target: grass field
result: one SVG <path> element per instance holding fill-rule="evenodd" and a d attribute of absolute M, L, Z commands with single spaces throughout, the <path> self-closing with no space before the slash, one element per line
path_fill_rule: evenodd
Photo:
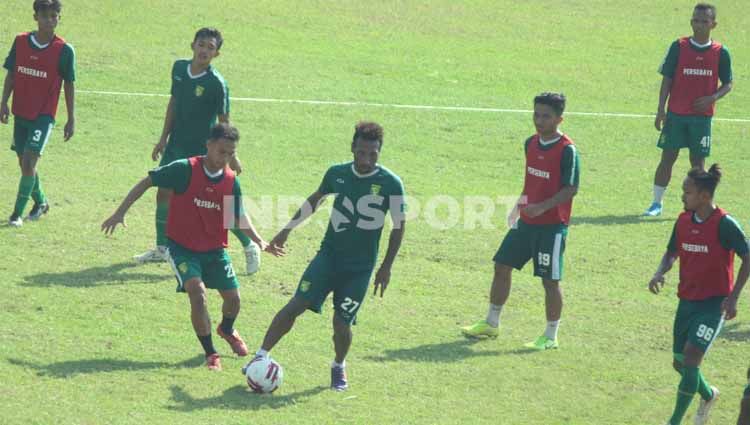
<path fill-rule="evenodd" d="M 676 305 L 676 270 L 668 275 L 669 290 L 657 297 L 645 290 L 681 208 L 679 184 L 689 162 L 680 157 L 666 200 L 665 216 L 647 221 L 638 216 L 650 201 L 653 173 L 659 154 L 653 122 L 660 80 L 656 70 L 671 40 L 688 33 L 692 1 L 631 1 L 626 8 L 604 0 L 512 2 L 500 1 L 221 1 L 221 8 L 197 0 L 65 1 L 58 33 L 75 46 L 77 57 L 77 133 L 68 144 L 62 142 L 65 113 L 62 100 L 56 129 L 38 169 L 53 209 L 42 221 L 16 229 L 0 226 L 0 251 L 3 293 L 0 304 L 0 422 L 10 424 L 240 423 L 601 424 L 663 424 L 672 412 L 678 377 L 671 368 L 671 325 Z M 355 121 L 368 118 L 382 123 L 387 133 L 380 161 L 402 176 L 407 192 L 423 206 L 441 194 L 463 201 L 466 196 L 512 197 L 522 190 L 523 140 L 534 131 L 529 112 L 405 108 L 385 105 L 415 105 L 530 110 L 532 96 L 545 90 L 564 91 L 570 100 L 563 128 L 576 142 L 582 159 L 581 183 L 567 245 L 564 284 L 566 303 L 560 330 L 561 350 L 531 354 L 520 349 L 544 329 L 543 289 L 529 268 L 516 274 L 499 339 L 476 342 L 461 338 L 459 327 L 485 315 L 494 252 L 506 231 L 501 206 L 494 212 L 492 228 L 465 229 L 463 214 L 446 230 L 430 224 L 423 214 L 410 222 L 385 298 L 368 297 L 359 317 L 348 365 L 351 389 L 344 393 L 329 392 L 330 307 L 321 317 L 307 313 L 272 353 L 285 366 L 285 383 L 273 397 L 248 394 L 239 369 L 243 363 L 218 339 L 225 371 L 213 375 L 202 366 L 201 350 L 190 325 L 187 297 L 176 294 L 168 265 L 135 266 L 130 258 L 153 245 L 154 191 L 138 202 L 114 237 L 103 237 L 98 228 L 129 190 L 154 165 L 149 155 L 161 132 L 172 61 L 188 56 L 194 30 L 204 25 L 219 26 L 227 40 L 215 64 L 227 80 L 233 97 L 231 116 L 243 135 L 238 152 L 247 169 L 240 179 L 252 199 L 308 196 L 317 186 L 328 165 L 350 159 L 349 142 Z M 726 172 L 716 199 L 746 227 L 750 218 L 748 140 L 750 91 L 750 21 L 745 0 L 720 0 L 716 37 L 732 51 L 735 90 L 718 105 L 712 160 L 720 162 Z M 260 273 L 241 279 L 244 305 L 236 325 L 254 351 L 276 311 L 286 303 L 323 236 L 324 213 L 292 234 L 286 259 L 264 258 Z M 726 325 L 701 370 L 723 392 L 711 423 L 734 423 L 743 386 L 750 332 L 750 299 L 744 294 L 737 319 Z M 15 33 L 35 29 L 30 0 L 0 1 L 0 51 L 4 57 Z M 0 197 L 10 215 L 19 175 L 15 157 L 8 150 L 1 161 Z M 283 222 L 262 219 L 261 234 L 270 240 Z M 381 105 L 272 102 L 258 99 L 358 102 Z M 10 145 L 13 127 L 0 125 L 1 143 Z M 242 270 L 239 245 L 230 236 L 232 257 Z M 210 295 L 212 317 L 219 317 L 220 297 Z M 619 113 L 636 116 L 582 115 L 574 112 Z M 448 222 L 447 208 L 438 212 Z"/>

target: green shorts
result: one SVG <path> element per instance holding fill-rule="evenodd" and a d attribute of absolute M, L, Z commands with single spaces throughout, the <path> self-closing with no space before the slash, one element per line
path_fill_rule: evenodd
<path fill-rule="evenodd" d="M 668 111 L 657 145 L 660 149 L 675 150 L 688 147 L 691 155 L 704 158 L 710 156 L 712 117 L 707 116 L 678 115 Z"/>
<path fill-rule="evenodd" d="M 310 302 L 310 310 L 321 314 L 322 306 L 329 293 L 333 291 L 333 303 L 335 313 L 348 324 L 353 324 L 366 295 L 373 270 L 373 265 L 354 266 L 338 265 L 333 254 L 327 251 L 321 250 L 309 264 L 300 281 L 295 295 Z"/>
<path fill-rule="evenodd" d="M 673 328 L 673 353 L 676 355 L 682 355 L 686 342 L 688 341 L 705 353 L 718 334 L 723 323 L 721 308 L 721 304 L 725 297 L 719 296 L 700 301 L 680 300 L 678 306 L 675 317 Z"/>
<path fill-rule="evenodd" d="M 184 159 L 196 156 L 205 155 L 207 151 L 205 145 L 199 146 L 200 147 L 188 148 L 182 147 L 181 144 L 170 140 L 167 144 L 163 153 L 159 166 L 164 166 L 176 160 Z"/>
<path fill-rule="evenodd" d="M 206 252 L 195 252 L 175 243 L 169 239 L 167 244 L 170 264 L 178 282 L 177 292 L 185 292 L 184 283 L 193 278 L 200 278 L 206 287 L 222 291 L 239 288 L 239 284 L 228 253 L 223 249 Z"/>
<path fill-rule="evenodd" d="M 563 263 L 563 257 L 567 232 L 567 225 L 563 224 L 545 225 L 529 225 L 519 219 L 517 226 L 509 231 L 502 242 L 493 259 L 495 263 L 507 265 L 521 270 L 529 260 L 533 258 L 534 270 L 534 275 L 546 279 L 558 281 L 562 279 Z"/>
<path fill-rule="evenodd" d="M 54 119 L 48 115 L 40 115 L 36 120 L 32 121 L 17 117 L 14 117 L 14 128 L 13 143 L 10 149 L 16 152 L 19 157 L 27 150 L 36 153 L 41 156 L 45 146 L 49 140 L 50 135 L 55 123 Z"/>

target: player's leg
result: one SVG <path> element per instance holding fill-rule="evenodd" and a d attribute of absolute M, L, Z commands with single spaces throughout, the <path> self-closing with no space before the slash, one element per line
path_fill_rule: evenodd
<path fill-rule="evenodd" d="M 333 319 L 333 338 L 335 353 L 335 359 L 331 365 L 331 389 L 338 391 L 342 391 L 348 389 L 348 380 L 346 372 L 346 365 L 345 360 L 352 342 L 353 337 L 350 323 L 345 320 L 338 314 L 334 314 Z"/>
<path fill-rule="evenodd" d="M 295 295 L 275 316 L 266 333 L 261 348 L 256 352 L 256 356 L 266 356 L 282 338 L 285 335 L 291 330 L 297 317 L 304 313 L 306 310 L 311 308 L 311 303 L 306 299 Z"/>
<path fill-rule="evenodd" d="M 338 391 L 342 391 L 348 389 L 348 383 L 345 360 L 352 343 L 352 327 L 366 296 L 373 270 L 370 268 L 365 269 L 354 269 L 338 273 L 333 295 L 334 315 L 332 323 L 335 357 L 331 365 L 331 388 Z"/>
<path fill-rule="evenodd" d="M 209 314 L 207 308 L 207 294 L 205 285 L 197 276 L 184 282 L 184 288 L 188 295 L 191 308 L 191 321 L 197 337 L 204 349 L 207 365 L 210 370 L 221 370 L 221 364 L 219 356 L 213 344 L 211 330 L 211 326 Z"/>
<path fill-rule="evenodd" d="M 664 194 L 671 179 L 673 165 L 678 158 L 680 149 L 687 146 L 687 125 L 682 117 L 668 113 L 658 141 L 657 145 L 662 151 L 660 161 L 655 172 L 653 191 L 654 197 L 651 205 L 644 214 L 648 216 L 657 216 L 661 214 Z"/>
<path fill-rule="evenodd" d="M 560 282 L 562 278 L 564 259 L 565 244 L 567 233 L 567 228 L 564 224 L 557 226 L 537 226 L 536 231 L 531 239 L 533 253 L 534 275 L 541 278 L 545 292 L 545 301 L 547 325 L 543 334 L 531 342 L 524 345 L 528 348 L 542 350 L 558 348 L 557 332 L 563 307 L 563 296 Z"/>
<path fill-rule="evenodd" d="M 41 126 L 35 121 L 29 121 L 14 117 L 14 133 L 13 144 L 11 147 L 19 157 L 19 163 L 21 170 L 21 175 L 18 186 L 17 195 L 13 211 L 9 219 L 9 225 L 16 227 L 23 225 L 23 213 L 36 183 L 36 165 L 51 130 L 51 124 L 48 126 Z"/>
<path fill-rule="evenodd" d="M 690 157 L 691 167 L 705 169 L 705 158 L 710 156 L 712 136 L 711 131 L 712 122 L 711 117 L 691 117 L 691 119 L 688 130 Z"/>
<path fill-rule="evenodd" d="M 747 372 L 748 384 L 745 388 L 741 402 L 740 407 L 740 411 L 739 416 L 737 421 L 737 425 L 745 425 L 750 424 L 750 367 Z"/>
<path fill-rule="evenodd" d="M 216 329 L 218 335 L 228 342 L 233 352 L 240 356 L 247 356 L 248 348 L 239 333 L 233 326 L 240 311 L 241 302 L 239 290 L 239 284 L 229 254 L 224 250 L 217 254 L 203 254 L 203 277 L 207 287 L 218 290 L 223 300 L 222 311 L 222 320 Z"/>

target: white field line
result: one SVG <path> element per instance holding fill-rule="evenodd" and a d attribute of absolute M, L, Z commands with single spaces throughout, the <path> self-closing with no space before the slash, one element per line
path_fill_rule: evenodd
<path fill-rule="evenodd" d="M 230 97 L 232 101 L 264 103 L 282 103 L 297 104 L 343 106 L 372 107 L 402 109 L 473 112 L 498 113 L 532 113 L 532 110 L 517 109 L 451 106 L 396 104 L 365 102 L 288 99 L 253 98 L 249 97 Z M 620 113 L 598 112 L 565 112 L 566 115 L 624 118 L 653 118 L 655 115 Z M 75 90 L 79 93 L 99 95 L 149 97 L 170 97 L 167 94 L 89 90 Z M 714 121 L 750 123 L 750 119 L 738 118 L 722 118 L 714 117 Z"/>

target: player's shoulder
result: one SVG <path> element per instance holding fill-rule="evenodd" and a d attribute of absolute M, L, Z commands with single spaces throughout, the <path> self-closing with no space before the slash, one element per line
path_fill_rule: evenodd
<path fill-rule="evenodd" d="M 190 60 L 186 59 L 178 59 L 173 63 L 172 70 L 173 74 L 186 74 L 187 72 L 188 67 L 190 63 Z"/>
<path fill-rule="evenodd" d="M 396 184 L 402 184 L 402 179 L 395 172 L 388 168 L 382 165 L 379 165 L 379 170 L 377 175 L 378 177 Z"/>
<path fill-rule="evenodd" d="M 328 175 L 339 175 L 344 174 L 351 173 L 353 163 L 351 162 L 346 162 L 333 164 L 328 167 L 326 173 Z"/>

